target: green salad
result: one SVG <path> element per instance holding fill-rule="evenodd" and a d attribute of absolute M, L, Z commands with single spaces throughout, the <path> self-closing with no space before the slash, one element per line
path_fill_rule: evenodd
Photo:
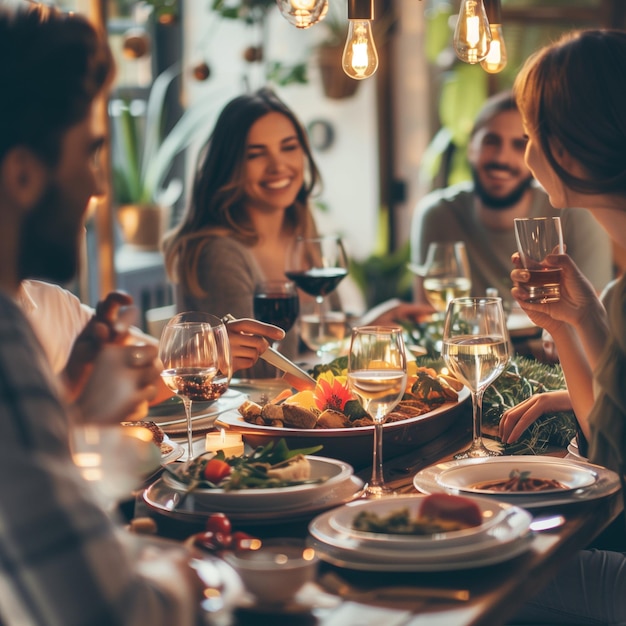
<path fill-rule="evenodd" d="M 323 479 L 310 479 L 310 463 L 306 457 L 321 450 L 323 446 L 319 445 L 313 447 L 290 450 L 283 438 L 274 443 L 273 441 L 264 446 L 258 447 L 250 453 L 233 457 L 226 457 L 223 451 L 204 453 L 177 468 L 173 468 L 169 465 L 164 467 L 165 471 L 179 482 L 187 486 L 189 491 L 199 488 L 208 489 L 222 489 L 226 491 L 232 491 L 244 489 L 255 489 L 276 488 L 321 482 Z"/>

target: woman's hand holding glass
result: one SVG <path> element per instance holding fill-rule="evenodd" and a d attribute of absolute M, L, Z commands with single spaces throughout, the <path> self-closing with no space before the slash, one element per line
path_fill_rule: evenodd
<path fill-rule="evenodd" d="M 384 485 L 382 453 L 383 439 L 383 425 L 389 413 L 401 399 L 406 389 L 407 375 L 406 353 L 403 338 L 403 332 L 399 327 L 381 326 L 366 326 L 353 328 L 348 363 L 348 384 L 350 389 L 374 421 L 374 440 L 372 474 L 370 482 L 363 489 L 363 498 L 378 498 L 394 492 Z"/>
<path fill-rule="evenodd" d="M 527 270 L 522 267 L 519 254 L 515 253 L 511 258 L 515 268 L 510 274 L 514 285 L 511 291 L 512 295 L 535 324 L 547 330 L 550 334 L 555 335 L 563 322 L 576 327 L 580 326 L 592 311 L 596 313 L 602 306 L 593 286 L 567 254 L 553 254 L 546 257 L 546 262 L 552 266 L 561 268 L 560 297 L 559 302 L 539 303 L 533 303 L 527 302 L 528 293 L 526 284 L 530 277 Z"/>

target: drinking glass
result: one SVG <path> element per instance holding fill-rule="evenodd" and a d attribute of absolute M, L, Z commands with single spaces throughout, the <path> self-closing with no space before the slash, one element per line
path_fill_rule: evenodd
<path fill-rule="evenodd" d="M 469 297 L 453 299 L 448 306 L 444 323 L 442 355 L 448 367 L 456 377 L 466 385 L 471 392 L 473 412 L 473 432 L 472 443 L 468 449 L 455 455 L 456 459 L 495 456 L 500 453 L 488 449 L 484 444 L 481 433 L 482 419 L 482 399 L 485 390 L 502 372 L 508 364 L 510 356 L 507 330 L 501 297 Z"/>
<path fill-rule="evenodd" d="M 528 291 L 528 302 L 544 303 L 560 301 L 560 285 L 561 269 L 547 266 L 545 260 L 546 256 L 553 253 L 563 254 L 564 250 L 561 221 L 559 217 L 544 217 L 540 218 L 514 218 L 515 232 L 518 250 L 523 267 L 529 271 L 530 278 L 525 286 Z"/>
<path fill-rule="evenodd" d="M 191 410 L 193 401 L 215 401 L 228 389 L 232 372 L 230 346 L 225 325 L 218 317 L 202 312 L 193 311 L 176 314 L 163 329 L 159 346 L 159 356 L 164 368 L 161 375 L 166 385 L 183 399 L 187 424 L 188 460 L 193 458 L 193 440 Z"/>
<path fill-rule="evenodd" d="M 332 334 L 332 330 L 326 327 L 327 323 L 324 314 L 325 297 L 336 289 L 341 280 L 347 276 L 348 270 L 348 262 L 342 240 L 337 236 L 332 235 L 312 238 L 297 238 L 288 256 L 285 273 L 287 277 L 295 283 L 298 288 L 315 298 L 316 310 L 312 317 L 308 317 L 308 324 L 317 324 L 317 342 L 319 350 L 323 350 L 325 336 Z"/>
<path fill-rule="evenodd" d="M 71 428 L 70 444 L 73 460 L 83 476 L 94 488 L 94 494 L 105 510 L 112 511 L 123 498 L 131 495 L 132 491 L 141 485 L 145 477 L 161 464 L 161 450 L 154 444 L 152 435 L 148 429 L 136 426 L 107 425 L 88 423 L 73 424 Z"/>
<path fill-rule="evenodd" d="M 253 301 L 253 307 L 254 315 L 257 320 L 275 325 L 287 332 L 294 326 L 299 314 L 299 300 L 295 283 L 288 280 L 283 281 L 263 281 L 256 286 Z"/>
<path fill-rule="evenodd" d="M 384 484 L 382 455 L 383 433 L 383 425 L 389 413 L 401 399 L 405 391 L 407 379 L 406 355 L 401 328 L 386 326 L 365 326 L 353 328 L 348 363 L 348 385 L 363 407 L 370 415 L 374 422 L 374 437 L 372 474 L 370 482 L 365 486 L 362 495 L 366 498 L 379 498 L 394 492 Z"/>
<path fill-rule="evenodd" d="M 465 244 L 460 241 L 455 242 L 433 242 L 429 244 L 425 262 L 422 266 L 413 265 L 409 266 L 412 271 L 422 278 L 422 285 L 426 299 L 438 313 L 443 314 L 449 302 L 454 298 L 469 296 L 471 287 L 471 273 Z"/>
<path fill-rule="evenodd" d="M 315 352 L 322 362 L 330 361 L 340 353 L 346 335 L 348 324 L 346 314 L 341 310 L 333 310 L 329 303 L 326 299 L 321 305 L 321 316 L 317 302 L 305 303 L 301 309 L 299 324 L 300 337 L 309 349 Z"/>

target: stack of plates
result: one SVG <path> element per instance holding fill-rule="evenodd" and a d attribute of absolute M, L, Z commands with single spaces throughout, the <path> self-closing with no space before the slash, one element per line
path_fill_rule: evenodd
<path fill-rule="evenodd" d="M 417 517 L 425 496 L 407 496 L 373 500 L 364 500 L 352 502 L 318 516 L 309 525 L 311 543 L 321 559 L 340 567 L 359 570 L 379 571 L 428 572 L 476 568 L 509 560 L 527 550 L 532 542 L 532 533 L 528 532 L 532 516 L 526 511 L 517 507 L 482 498 L 473 499 L 482 512 L 483 521 L 481 525 L 464 530 L 424 536 L 374 533 L 355 530 L 352 526 L 355 516 L 363 510 L 383 517 L 401 509 L 408 508 L 412 517 Z"/>
<path fill-rule="evenodd" d="M 341 505 L 352 499 L 363 486 L 363 482 L 353 475 L 353 467 L 346 463 L 332 458 L 309 456 L 312 481 L 320 478 L 320 482 L 278 488 L 226 490 L 218 489 L 198 488 L 187 494 L 187 486 L 167 473 L 144 491 L 143 497 L 149 507 L 161 513 L 174 518 L 200 521 L 213 512 L 223 512 L 233 520 L 259 523 L 277 520 L 284 521 L 313 515 L 328 508 Z"/>

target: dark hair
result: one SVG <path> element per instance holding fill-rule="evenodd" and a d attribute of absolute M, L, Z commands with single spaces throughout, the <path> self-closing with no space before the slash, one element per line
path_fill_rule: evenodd
<path fill-rule="evenodd" d="M 211 136 L 199 158 L 199 166 L 196 173 L 191 201 L 180 223 L 164 239 L 163 244 L 169 276 L 175 281 L 180 280 L 186 281 L 195 274 L 195 264 L 199 248 L 210 234 L 228 235 L 249 246 L 254 245 L 258 236 L 249 220 L 244 206 L 245 194 L 245 173 L 247 137 L 253 124 L 262 117 L 271 112 L 279 112 L 291 121 L 306 157 L 307 167 L 304 184 L 297 194 L 294 204 L 288 208 L 285 214 L 285 225 L 296 234 L 311 235 L 312 222 L 308 202 L 320 179 L 318 170 L 313 158 L 305 129 L 292 111 L 269 88 L 263 88 L 252 93 L 241 95 L 230 101 L 220 113 Z M 174 269 L 178 259 L 183 269 L 178 273 Z"/>
<path fill-rule="evenodd" d="M 483 104 L 475 119 L 470 135 L 472 137 L 501 113 L 512 110 L 518 111 L 517 103 L 511 90 L 507 90 L 496 94 L 488 98 Z"/>
<path fill-rule="evenodd" d="M 528 59 L 515 80 L 514 91 L 526 127 L 537 137 L 543 152 L 556 173 L 567 186 L 580 193 L 626 193 L 626 32 L 611 30 L 584 30 L 567 34 L 555 43 L 540 50 Z M 574 175 L 563 168 L 554 156 L 554 140 L 585 169 L 585 178 Z"/>
<path fill-rule="evenodd" d="M 0 60 L 0 162 L 13 146 L 22 145 L 28 147 L 50 166 L 55 165 L 59 156 L 61 138 L 65 131 L 86 118 L 94 99 L 112 77 L 113 61 L 107 44 L 85 18 L 74 14 L 67 14 L 43 5 L 33 5 L 26 9 L 12 10 L 0 8 Z"/>

